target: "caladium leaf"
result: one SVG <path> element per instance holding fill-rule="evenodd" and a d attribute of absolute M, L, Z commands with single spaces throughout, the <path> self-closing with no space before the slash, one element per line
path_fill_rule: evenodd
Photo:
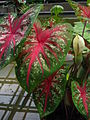
<path fill-rule="evenodd" d="M 80 15 L 90 21 L 90 6 L 86 6 L 78 5 L 79 9 Z"/>
<path fill-rule="evenodd" d="M 37 87 L 33 93 L 33 95 L 34 101 L 38 110 L 38 113 L 39 111 L 41 117 L 44 117 L 49 114 L 55 111 L 55 110 L 60 103 L 64 95 L 66 83 L 66 79 L 67 67 L 63 66 L 59 69 L 59 70 L 55 72 L 51 75 L 49 76 L 44 80 L 43 80 L 41 84 L 37 86 Z"/>
<path fill-rule="evenodd" d="M 31 92 L 35 89 L 35 87 L 47 77 L 51 75 L 49 74 L 52 74 L 60 68 L 64 62 L 66 56 L 70 46 L 72 38 L 72 29 L 71 25 L 67 24 L 57 25 L 56 27 L 49 29 L 43 30 L 38 22 L 35 22 L 30 36 L 28 36 L 27 40 L 24 45 L 25 45 L 22 51 L 17 60 L 16 74 L 19 81 L 21 85 L 26 91 Z"/>
<path fill-rule="evenodd" d="M 1 68 L 13 60 L 16 54 L 17 54 L 19 50 L 19 48 L 17 52 L 16 50 L 16 46 L 20 44 L 19 43 L 23 42 L 22 38 L 23 39 L 25 39 L 25 38 L 29 32 L 27 31 L 30 31 L 31 25 L 32 25 L 40 10 L 41 6 L 42 5 L 34 5 L 26 11 L 22 16 L 16 18 L 12 18 L 14 17 L 10 15 L 12 14 L 8 14 L 8 17 L 3 20 L 3 21 L 0 25 L 0 68 Z"/>
<path fill-rule="evenodd" d="M 71 6 L 74 10 L 76 15 L 80 20 L 85 21 L 86 21 L 86 20 L 90 22 L 90 6 L 84 6 L 77 3 L 71 0 L 67 0 Z"/>
<path fill-rule="evenodd" d="M 79 82 L 73 81 L 71 85 L 72 93 L 72 97 L 74 104 L 80 113 L 86 116 L 88 116 L 90 113 L 90 76 L 87 81 L 82 85 L 84 86 L 81 86 L 77 83 Z"/>

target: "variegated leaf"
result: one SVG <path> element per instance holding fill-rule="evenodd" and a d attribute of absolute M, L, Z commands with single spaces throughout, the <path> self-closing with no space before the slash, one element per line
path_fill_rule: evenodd
<path fill-rule="evenodd" d="M 29 8 L 28 6 L 29 9 L 19 17 L 13 17 L 9 12 L 8 17 L 5 17 L 2 21 L 0 25 L 0 69 L 5 66 L 12 61 L 13 61 L 18 54 L 22 46 L 20 45 L 24 43 L 25 39 L 25 38 L 28 34 L 32 25 L 36 18 L 39 12 L 42 5 L 31 5 L 33 6 Z"/>
<path fill-rule="evenodd" d="M 74 104 L 80 113 L 86 116 L 90 115 L 90 76 L 87 81 L 82 85 L 84 86 L 80 86 L 78 82 L 74 81 L 73 81 L 71 85 L 72 93 L 72 97 Z"/>
<path fill-rule="evenodd" d="M 39 111 L 41 117 L 45 117 L 45 116 L 50 114 L 50 113 L 54 112 L 57 107 L 60 103 L 64 95 L 66 83 L 66 77 L 67 71 L 67 67 L 63 66 L 59 69 L 59 70 L 55 72 L 44 80 L 41 84 L 37 86 L 37 87 L 33 93 L 33 95 L 34 101 L 38 110 L 38 113 Z"/>
<path fill-rule="evenodd" d="M 46 29 L 46 30 L 42 28 L 41 27 L 39 23 L 34 23 L 34 28 L 31 33 L 28 37 L 26 42 L 23 44 L 25 45 L 22 51 L 17 60 L 16 74 L 19 81 L 21 85 L 26 91 L 31 92 L 36 88 L 38 84 L 39 84 L 46 78 L 52 74 L 60 68 L 63 64 L 66 56 L 71 44 L 72 38 L 72 29 L 71 25 L 67 24 L 64 24 L 58 25 L 50 29 Z"/>

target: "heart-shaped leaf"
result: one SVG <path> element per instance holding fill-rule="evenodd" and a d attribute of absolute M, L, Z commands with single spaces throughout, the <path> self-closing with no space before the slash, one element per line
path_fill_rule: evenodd
<path fill-rule="evenodd" d="M 60 68 L 63 64 L 68 51 L 69 50 L 72 38 L 72 29 L 71 25 L 67 24 L 63 24 L 55 26 L 54 28 L 43 30 L 43 28 L 41 28 L 40 23 L 36 22 L 35 22 L 31 33 L 28 37 L 24 45 L 24 47 L 22 51 L 17 60 L 16 74 L 19 82 L 20 82 L 21 85 L 26 91 L 31 92 L 36 88 L 38 84 L 39 84 L 46 78 L 52 74 Z"/>
<path fill-rule="evenodd" d="M 80 86 L 78 83 L 78 82 L 73 81 L 71 85 L 72 93 L 72 97 L 74 104 L 80 113 L 86 116 L 88 116 L 90 113 L 90 88 L 89 90 L 90 86 L 90 76 L 87 81 L 82 85 L 84 86 Z"/>
<path fill-rule="evenodd" d="M 9 63 L 13 60 L 14 60 L 16 54 L 18 54 L 19 50 L 19 49 L 16 51 L 17 44 L 18 45 L 22 42 L 26 39 L 25 38 L 28 34 L 32 25 L 38 14 L 40 10 L 41 6 L 42 5 L 33 5 L 32 7 L 27 10 L 24 14 L 19 17 L 15 17 L 15 18 L 10 14 L 8 14 L 8 17 L 4 18 L 1 24 L 0 25 L 0 69 Z M 24 40 L 23 39 L 24 37 Z"/>
<path fill-rule="evenodd" d="M 41 117 L 43 117 L 55 111 L 55 110 L 60 103 L 64 95 L 66 83 L 66 78 L 67 68 L 64 66 L 62 66 L 59 70 L 55 72 L 44 80 L 43 81 L 35 90 L 33 94 L 34 101 L 38 110 L 38 113 L 39 111 Z"/>

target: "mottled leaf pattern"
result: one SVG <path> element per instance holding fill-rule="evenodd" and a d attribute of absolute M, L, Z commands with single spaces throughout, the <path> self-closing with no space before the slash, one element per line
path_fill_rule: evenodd
<path fill-rule="evenodd" d="M 82 17 L 90 19 L 90 6 L 86 6 L 78 5 L 78 6 L 80 10 L 80 14 Z"/>
<path fill-rule="evenodd" d="M 72 32 L 71 34 L 72 29 L 71 25 L 67 24 L 57 25 L 56 27 L 49 29 L 43 30 L 38 23 L 36 24 L 35 22 L 34 26 L 34 30 L 33 28 L 32 31 L 29 37 L 28 37 L 22 52 L 19 56 L 19 57 L 17 61 L 17 66 L 16 71 L 17 77 L 22 87 L 26 90 L 30 92 L 32 92 L 32 89 L 33 91 L 35 87 L 47 77 L 51 74 L 52 74 L 59 69 L 62 65 L 65 59 L 67 53 L 69 49 L 69 47 L 71 43 L 72 37 Z"/>
<path fill-rule="evenodd" d="M 34 5 L 30 8 L 28 8 L 30 9 L 26 11 L 22 16 L 14 18 L 13 17 L 11 14 L 8 14 L 8 17 L 5 18 L 0 25 L 0 66 L 1 68 L 14 59 L 15 55 L 19 52 L 16 51 L 16 46 L 20 43 L 23 38 L 25 39 L 25 38 L 27 34 L 29 30 L 30 32 L 30 28 L 34 21 L 34 20 L 38 14 L 38 10 L 36 9 L 40 9 L 40 6 L 42 5 L 38 5 L 34 6 Z"/>
<path fill-rule="evenodd" d="M 54 46 L 55 47 L 57 47 L 61 52 L 63 56 L 62 48 L 55 42 L 50 40 L 52 38 L 56 38 L 54 37 L 59 38 L 60 38 L 67 43 L 66 38 L 62 37 L 58 35 L 53 34 L 56 32 L 60 32 L 65 31 L 63 30 L 67 27 L 65 25 L 59 26 L 56 27 L 52 29 L 42 30 L 39 24 L 40 23 L 34 23 L 34 28 L 36 36 L 29 36 L 27 37 L 31 39 L 32 38 L 33 40 L 29 42 L 30 41 L 25 42 L 25 45 L 30 45 L 31 47 L 29 49 L 25 50 L 23 50 L 21 54 L 25 53 L 28 54 L 25 59 L 24 62 L 28 60 L 29 59 L 30 59 L 29 66 L 28 65 L 27 80 L 27 85 L 29 85 L 29 76 L 31 69 L 31 68 L 33 64 L 36 60 L 37 59 L 41 68 L 42 72 L 42 74 L 44 74 L 43 67 L 41 61 L 39 57 L 40 52 L 41 53 L 46 61 L 47 64 L 50 69 L 50 65 L 49 61 L 50 61 L 47 56 L 45 52 L 44 48 L 48 49 L 53 55 L 56 59 L 58 63 L 58 58 L 56 53 L 50 46 L 50 44 Z"/>
<path fill-rule="evenodd" d="M 78 83 L 78 82 L 73 81 L 71 85 L 72 93 L 72 98 L 75 105 L 79 112 L 84 115 L 87 116 L 90 114 L 90 78 L 88 78 L 88 80 L 82 85 L 84 86 L 80 86 Z"/>
<path fill-rule="evenodd" d="M 67 68 L 66 70 L 65 66 L 62 66 L 59 70 L 55 72 L 44 80 L 35 90 L 33 94 L 33 97 L 37 108 L 39 112 L 41 117 L 43 117 L 53 112 L 57 107 L 61 101 L 64 95 L 66 83 L 66 76 L 65 76 L 67 72 Z"/>
<path fill-rule="evenodd" d="M 90 23 L 90 6 L 84 6 L 77 3 L 71 0 L 67 0 L 68 2 L 74 10 L 76 15 L 79 19 L 83 21 L 88 20 Z"/>

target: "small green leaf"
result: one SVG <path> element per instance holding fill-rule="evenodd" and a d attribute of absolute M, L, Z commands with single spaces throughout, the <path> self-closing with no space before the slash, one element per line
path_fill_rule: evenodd
<path fill-rule="evenodd" d="M 51 13 L 51 14 L 55 14 L 56 16 L 60 14 L 61 12 L 62 14 L 64 10 L 63 6 L 59 5 L 55 5 L 50 9 Z"/>

